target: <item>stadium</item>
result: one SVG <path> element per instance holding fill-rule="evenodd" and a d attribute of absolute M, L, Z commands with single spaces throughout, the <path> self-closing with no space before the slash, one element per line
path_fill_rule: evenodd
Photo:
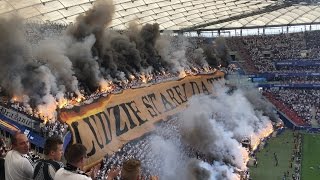
<path fill-rule="evenodd" d="M 1 0 L 0 6 L 0 180 L 31 179 L 73 179 L 61 176 L 61 170 L 90 179 L 141 179 L 208 180 L 274 180 L 278 179 L 311 180 L 320 180 L 320 79 L 320 0 L 214 0 L 11 0 Z M 43 160 L 54 160 L 62 165 L 48 176 L 36 173 Z M 61 151 L 59 160 L 50 159 L 48 152 L 49 138 L 61 139 Z M 80 159 L 70 152 L 77 146 L 84 148 Z M 31 170 L 27 172 L 25 167 L 20 170 L 19 163 L 27 163 Z M 26 140 L 19 146 L 20 137 Z M 13 158 L 15 152 L 19 157 Z"/>

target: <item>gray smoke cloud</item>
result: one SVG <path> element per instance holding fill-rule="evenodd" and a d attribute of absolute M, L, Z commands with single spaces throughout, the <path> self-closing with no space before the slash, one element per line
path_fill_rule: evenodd
<path fill-rule="evenodd" d="M 193 64 L 197 64 L 201 66 L 202 67 L 208 67 L 208 62 L 206 61 L 206 57 L 204 55 L 204 50 L 202 48 L 198 48 L 196 49 L 189 55 L 187 55 L 192 63 Z M 188 50 L 187 52 L 189 52 Z"/>
<path fill-rule="evenodd" d="M 229 61 L 231 60 L 225 40 L 223 37 L 217 37 L 219 38 L 215 39 L 214 44 L 214 48 L 218 58 L 220 59 L 220 62 L 223 67 L 227 67 L 229 65 Z"/>
<path fill-rule="evenodd" d="M 257 113 L 262 111 L 264 116 L 265 115 L 269 117 L 273 122 L 278 122 L 279 118 L 277 114 L 273 105 L 267 100 L 263 97 L 261 92 L 259 92 L 259 89 L 255 88 L 255 84 L 251 83 L 247 78 L 243 78 L 238 76 L 230 76 L 232 77 L 228 77 L 228 83 L 232 86 L 238 88 L 253 106 Z"/>
<path fill-rule="evenodd" d="M 245 169 L 244 159 L 242 153 L 246 153 L 245 149 L 241 147 L 241 144 L 234 138 L 234 134 L 232 131 L 226 130 L 223 123 L 219 122 L 214 119 L 210 119 L 210 109 L 207 108 L 203 109 L 204 107 L 200 105 L 193 105 L 192 103 L 196 104 L 206 100 L 207 97 L 199 97 L 199 100 L 191 100 L 191 107 L 193 110 L 192 112 L 188 110 L 184 112 L 182 117 L 183 121 L 181 129 L 182 137 L 184 141 L 192 146 L 202 153 L 207 154 L 212 158 L 216 160 L 230 163 L 240 169 Z M 204 103 L 208 106 L 210 104 Z"/>
<path fill-rule="evenodd" d="M 182 36 L 174 37 L 178 39 L 175 41 L 173 41 L 171 36 L 167 34 L 165 34 L 159 38 L 156 42 L 156 47 L 161 56 L 167 63 L 171 65 L 172 68 L 171 68 L 173 72 L 178 72 L 182 71 L 190 65 L 186 56 L 187 47 L 189 43 L 186 39 L 187 38 Z"/>
<path fill-rule="evenodd" d="M 101 74 L 100 68 L 97 60 L 100 55 L 100 58 L 102 54 L 101 49 L 103 45 L 103 37 L 106 27 L 111 23 L 115 8 L 112 0 L 99 0 L 94 3 L 92 8 L 87 11 L 84 15 L 79 15 L 76 20 L 74 24 L 68 27 L 67 31 L 67 35 L 72 36 L 70 43 L 68 43 L 69 47 L 68 51 L 68 55 L 73 63 L 73 67 L 75 70 L 76 75 L 78 79 L 84 82 L 90 91 L 95 91 L 105 81 Z"/>
<path fill-rule="evenodd" d="M 22 83 L 22 79 L 25 78 L 26 74 L 25 70 L 28 64 L 32 62 L 30 51 L 30 45 L 26 41 L 24 36 L 22 20 L 16 17 L 9 19 L 1 19 L 0 28 L 1 32 L 0 37 L 1 42 L 0 43 L 0 60 L 1 58 L 0 75 L 1 85 L 4 89 L 6 93 L 7 93 L 11 96 L 16 95 L 20 96 L 23 95 L 24 87 Z"/>
<path fill-rule="evenodd" d="M 245 169 L 243 158 L 247 156 L 247 152 L 242 148 L 240 143 L 243 138 L 251 138 L 260 134 L 264 129 L 272 127 L 271 122 L 268 117 L 264 116 L 256 110 L 241 90 L 234 91 L 233 94 L 228 94 L 228 89 L 223 85 L 225 81 L 223 81 L 214 85 L 215 93 L 215 98 L 209 98 L 206 96 L 200 96 L 196 98 L 191 98 L 188 109 L 180 116 L 183 121 L 181 129 L 183 139 L 189 144 L 196 148 L 201 152 L 212 155 L 214 159 L 221 161 L 230 163 L 240 169 Z"/>
<path fill-rule="evenodd" d="M 185 165 L 187 158 L 182 152 L 182 149 L 181 144 L 177 138 L 167 139 L 163 139 L 165 138 L 158 136 L 154 136 L 150 141 L 152 149 L 151 148 L 152 155 L 159 158 L 159 162 L 161 162 L 160 166 L 160 170 L 159 174 L 161 178 L 169 180 L 180 179 L 187 179 Z M 148 167 L 151 168 L 153 167 Z"/>
<path fill-rule="evenodd" d="M 104 80 L 101 74 L 97 60 L 97 58 L 92 56 L 91 50 L 96 40 L 94 35 L 91 35 L 86 37 L 81 41 L 77 41 L 71 37 L 65 39 L 69 40 L 65 43 L 67 43 L 67 55 L 71 61 L 72 62 L 76 77 L 81 81 L 85 83 L 88 88 L 90 88 L 90 91 L 94 91 L 99 88 L 100 82 Z"/>
<path fill-rule="evenodd" d="M 187 39 L 187 37 L 179 35 L 175 37 L 171 37 L 170 34 L 165 32 L 156 42 L 156 48 L 163 60 L 166 61 L 169 66 L 171 71 L 174 72 L 180 72 L 194 67 L 195 66 L 199 66 L 195 68 L 208 67 L 208 63 L 206 60 L 203 49 L 198 47 L 198 48 Z"/>
<path fill-rule="evenodd" d="M 13 17 L 9 19 L 1 19 L 0 26 L 1 33 L 0 38 L 0 63 L 1 61 L 0 74 L 1 86 L 4 92 L 11 97 L 15 97 L 21 102 L 25 103 L 27 107 L 31 107 L 39 112 L 39 111 L 43 111 L 43 108 L 51 107 L 57 105 L 54 97 L 61 89 L 57 86 L 56 79 L 51 70 L 45 64 L 35 60 L 32 53 L 31 46 L 26 40 L 24 34 L 24 27 L 21 19 L 17 17 Z M 48 109 L 46 113 L 51 114 L 47 117 L 53 118 L 55 113 Z"/>
<path fill-rule="evenodd" d="M 92 8 L 85 12 L 85 14 L 81 15 L 80 15 L 76 18 L 76 22 L 72 25 L 68 27 L 67 33 L 72 36 L 74 37 L 78 40 L 80 40 L 92 34 L 94 34 L 95 38 L 99 41 L 101 38 L 103 34 L 106 27 L 111 23 L 113 15 L 115 11 L 115 8 L 112 0 L 97 0 L 94 4 Z"/>
<path fill-rule="evenodd" d="M 189 178 L 189 180 L 210 180 L 211 173 L 210 170 L 210 165 L 200 160 L 196 159 L 190 159 L 187 166 L 187 175 Z"/>
<path fill-rule="evenodd" d="M 260 133 L 272 127 L 271 121 L 259 110 L 254 106 L 240 89 L 236 90 L 231 94 L 226 86 L 224 81 L 220 80 L 215 83 L 214 90 L 214 96 L 204 95 L 200 95 L 194 96 L 189 99 L 187 108 L 178 117 L 178 126 L 172 126 L 172 130 L 156 129 L 164 135 L 164 137 L 155 136 L 150 141 L 152 147 L 151 154 L 162 163 L 161 168 L 160 177 L 166 177 L 163 179 L 180 179 L 193 180 L 197 179 L 206 180 L 240 180 L 240 176 L 237 171 L 247 170 L 246 164 L 248 157 L 248 152 L 240 143 L 243 138 L 259 139 Z M 188 154 L 188 146 L 205 156 L 206 162 L 192 158 Z"/>
<path fill-rule="evenodd" d="M 153 24 L 146 24 L 141 27 L 139 26 L 135 23 L 130 23 L 129 26 L 128 31 L 126 34 L 132 42 L 136 44 L 136 49 L 140 52 L 140 56 L 142 60 L 142 63 L 141 63 L 144 68 L 148 68 L 146 67 L 151 66 L 157 71 L 161 71 L 163 67 L 167 67 L 169 66 L 167 62 L 161 57 L 157 49 L 156 48 L 156 43 L 160 36 L 159 26 L 157 23 Z"/>
<path fill-rule="evenodd" d="M 66 44 L 61 43 L 61 39 L 50 39 L 48 40 L 44 40 L 39 42 L 39 45 L 37 45 L 33 53 L 36 59 L 45 64 L 51 69 L 58 82 L 58 84 L 62 89 L 65 85 L 66 87 L 66 91 L 70 92 L 74 92 L 79 95 L 80 95 L 79 89 L 78 86 L 78 81 L 73 70 L 72 63 L 70 59 L 66 56 L 67 52 L 66 50 L 67 50 Z"/>
<path fill-rule="evenodd" d="M 162 67 L 166 67 L 166 62 L 162 60 L 155 48 L 155 41 L 160 37 L 159 24 L 147 24 L 138 29 L 136 25 L 130 25 L 129 30 L 125 33 L 120 34 L 120 33 L 110 30 L 105 29 L 111 21 L 114 13 L 114 6 L 112 1 L 97 1 L 93 8 L 77 18 L 76 23 L 68 28 L 67 33 L 69 35 L 80 41 L 93 34 L 96 40 L 91 49 L 92 51 L 93 57 L 96 57 L 99 67 L 100 74 L 106 77 L 109 75 L 113 78 L 120 79 L 119 72 L 125 73 L 127 80 L 130 75 L 139 72 L 152 66 L 155 70 L 160 71 Z M 77 63 L 80 67 L 86 62 L 82 61 L 77 61 Z M 90 68 L 95 70 L 91 72 L 97 72 L 97 68 Z M 75 66 L 75 70 L 76 72 L 79 66 Z M 89 86 L 95 88 L 94 83 Z M 80 68 L 79 71 L 84 70 Z"/>
<path fill-rule="evenodd" d="M 225 40 L 223 37 L 219 37 L 215 39 L 214 40 L 203 45 L 201 45 L 202 50 L 203 49 L 206 60 L 210 66 L 215 67 L 222 65 L 223 67 L 227 67 L 228 66 L 231 59 Z"/>
<path fill-rule="evenodd" d="M 191 179 L 194 180 L 239 180 L 240 178 L 238 174 L 236 174 L 233 167 L 220 162 L 215 161 L 213 164 L 211 164 L 198 160 L 193 160 L 189 162 L 189 172 L 190 177 L 195 177 Z"/>
<path fill-rule="evenodd" d="M 11 98 L 17 97 L 19 102 L 23 102 L 25 106 L 45 113 L 46 107 L 51 109 L 61 101 L 78 96 L 82 96 L 82 92 L 89 94 L 103 88 L 109 80 L 127 82 L 131 79 L 138 78 L 151 78 L 154 73 L 158 74 L 169 71 L 176 73 L 185 70 L 189 70 L 195 66 L 208 66 L 203 55 L 203 51 L 200 47 L 194 51 L 191 43 L 184 37 L 178 37 L 178 47 L 171 36 L 160 36 L 159 24 L 147 24 L 140 26 L 135 23 L 130 23 L 128 30 L 121 32 L 106 29 L 111 22 L 115 11 L 115 7 L 112 0 L 97 0 L 92 8 L 82 15 L 79 15 L 74 23 L 68 26 L 65 32 L 54 31 L 51 35 L 49 29 L 42 30 L 41 25 L 32 28 L 30 23 L 31 32 L 30 36 L 36 39 L 30 39 L 32 46 L 26 39 L 24 26 L 21 19 L 14 17 L 9 20 L 1 19 L 0 52 L 1 65 L 0 70 L 0 84 L 6 94 Z M 52 24 L 46 27 L 57 27 Z M 36 33 L 42 33 L 39 37 Z"/>
<path fill-rule="evenodd" d="M 137 49 L 135 43 L 131 42 L 128 37 L 120 34 L 120 33 L 113 31 L 106 31 L 104 35 L 103 45 L 103 49 L 100 51 L 103 53 L 101 58 L 99 60 L 101 70 L 104 75 L 109 74 L 116 78 L 118 71 L 124 72 L 127 76 L 127 79 L 129 74 L 133 74 L 142 70 L 142 60 L 140 56 L 140 52 Z"/>
<path fill-rule="evenodd" d="M 105 29 L 111 22 L 115 9 L 112 1 L 104 1 L 100 0 L 88 12 L 78 17 L 74 25 L 70 26 L 67 31 L 67 34 L 73 37 L 78 41 L 81 41 L 92 34 L 95 36 L 96 41 L 91 48 L 92 56 L 95 57 L 98 62 L 100 74 L 95 67 L 91 72 L 96 72 L 101 76 L 114 78 L 122 80 L 125 79 L 129 79 L 131 75 L 138 74 L 142 72 L 146 73 L 145 69 L 150 69 L 151 66 L 154 72 L 161 72 L 165 69 L 174 72 L 181 71 L 184 69 L 190 69 L 193 63 L 199 64 L 199 66 L 207 66 L 205 58 L 200 54 L 204 52 L 200 49 L 188 54 L 192 58 L 187 58 L 186 54 L 189 46 L 191 46 L 185 37 L 179 36 L 182 43 L 179 47 L 175 47 L 172 43 L 169 36 L 160 36 L 159 25 L 157 24 L 146 24 L 141 26 L 134 22 L 129 23 L 128 30 L 121 33 Z M 81 67 L 84 61 L 77 61 L 77 64 Z M 90 88 L 94 89 L 95 85 L 91 83 Z M 76 73 L 79 66 L 74 66 Z M 123 72 L 125 74 L 125 78 L 121 76 Z M 94 67 L 97 65 L 90 64 Z M 79 80 L 84 78 L 78 77 Z M 79 71 L 84 70 L 80 68 Z"/>
<path fill-rule="evenodd" d="M 245 88 L 247 89 L 243 90 L 245 96 L 252 105 L 253 103 L 254 108 L 257 110 L 262 112 L 267 116 L 273 121 L 275 122 L 279 121 L 279 118 L 275 111 L 273 106 L 270 102 L 266 101 L 260 92 L 255 88 Z"/>

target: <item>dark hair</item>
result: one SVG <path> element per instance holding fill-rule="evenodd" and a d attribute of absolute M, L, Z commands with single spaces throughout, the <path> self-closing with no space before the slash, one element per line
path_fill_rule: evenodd
<path fill-rule="evenodd" d="M 11 143 L 11 145 L 16 145 L 17 143 L 17 136 L 23 134 L 23 135 L 25 134 L 20 131 L 15 132 L 13 135 L 12 135 L 10 139 Z"/>
<path fill-rule="evenodd" d="M 78 144 L 73 144 L 69 146 L 67 150 L 66 149 L 65 157 L 68 163 L 77 163 L 84 157 L 86 157 L 86 152 L 87 150 L 85 146 L 81 144 L 77 143 Z"/>
<path fill-rule="evenodd" d="M 64 144 L 63 143 L 63 142 L 60 137 L 55 136 L 51 136 L 53 137 L 48 137 L 50 138 L 46 139 L 44 147 L 44 153 L 45 155 L 49 155 L 51 151 L 56 151 L 58 149 L 58 145 Z"/>

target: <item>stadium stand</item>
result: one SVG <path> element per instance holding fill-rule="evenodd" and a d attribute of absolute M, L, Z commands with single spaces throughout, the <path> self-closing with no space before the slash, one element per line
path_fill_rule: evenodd
<path fill-rule="evenodd" d="M 306 31 L 306 29 L 318 28 L 320 13 L 320 6 L 313 1 L 290 1 L 256 0 L 252 1 L 238 0 L 222 0 L 210 2 L 202 0 L 196 2 L 191 0 L 145 1 L 137 0 L 107 1 L 107 5 L 102 3 L 103 11 L 98 6 L 101 1 L 92 1 L 88 0 L 74 1 L 63 0 L 41 1 L 27 0 L 23 3 L 14 0 L 0 2 L 0 14 L 4 17 L 9 17 L 14 14 L 20 15 L 21 19 L 1 19 L 0 30 L 5 33 L 0 39 L 7 44 L 0 47 L 0 60 L 7 60 L 3 67 L 11 72 L 1 72 L 0 104 L 1 108 L 1 129 L 12 134 L 19 129 L 30 140 L 33 151 L 28 152 L 27 157 L 34 161 L 42 157 L 38 153 L 42 151 L 40 142 L 49 137 L 58 136 L 66 140 L 66 147 L 76 132 L 70 132 L 69 125 L 60 118 L 60 111 L 79 110 L 81 106 L 89 105 L 111 94 L 119 94 L 125 90 L 145 87 L 162 83 L 181 80 L 185 76 L 213 74 L 218 71 L 235 74 L 237 64 L 248 75 L 259 77 L 269 75 L 262 81 L 273 86 L 264 86 L 263 95 L 293 122 L 295 126 L 312 126 L 316 120 L 320 125 L 320 90 L 313 85 L 320 84 L 320 30 Z M 101 162 L 101 169 L 92 171 L 97 179 L 103 179 L 113 167 L 120 167 L 129 159 L 138 159 L 142 169 L 141 175 L 151 179 L 163 171 L 163 162 L 151 149 L 151 136 L 147 135 L 124 145 L 111 155 L 105 157 Z M 152 132 L 165 139 L 178 138 L 179 123 L 173 118 L 156 124 L 161 131 Z M 202 160 L 207 163 L 212 163 L 208 156 L 187 145 L 183 148 L 188 157 Z M 66 170 L 87 176 L 80 170 L 85 163 L 81 161 L 86 158 L 85 147 L 82 153 L 79 167 L 67 165 Z M 10 150 L 2 138 L 0 142 L 1 163 L 6 153 Z M 282 31 L 271 35 L 267 33 L 269 27 L 281 27 Z M 245 30 L 256 29 L 259 35 L 242 36 Z M 229 52 L 236 54 L 236 64 L 230 64 Z M 305 32 L 291 32 L 290 28 L 299 28 L 304 25 Z M 22 21 L 24 29 L 23 34 L 27 42 L 21 39 L 19 32 Z M 220 36 L 230 33 L 234 37 L 205 37 L 209 34 Z M 71 68 L 61 74 L 55 70 L 64 68 L 69 64 Z M 21 79 L 21 86 L 9 87 Z M 65 60 L 66 64 L 58 64 L 57 58 Z M 131 20 L 138 20 L 138 25 L 131 24 Z M 51 104 L 53 114 L 47 113 Z M 65 83 L 62 79 L 66 76 L 70 77 Z M 42 48 L 48 48 L 43 52 L 37 52 Z M 112 171 L 112 176 L 121 176 Z M 64 43 L 56 45 L 56 41 Z M 104 90 L 102 84 L 108 86 Z M 172 31 L 166 35 L 167 30 Z M 50 55 L 52 49 L 54 56 Z M 22 96 L 17 97 L 15 93 Z"/>

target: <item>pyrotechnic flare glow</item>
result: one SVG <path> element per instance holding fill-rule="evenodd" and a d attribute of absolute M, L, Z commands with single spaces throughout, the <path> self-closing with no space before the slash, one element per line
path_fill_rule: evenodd
<path fill-rule="evenodd" d="M 100 83 L 100 92 L 107 92 L 111 89 L 110 84 L 110 83 L 105 80 L 101 80 Z M 80 100 L 85 98 L 83 97 L 81 97 L 79 102 L 82 101 Z"/>
<path fill-rule="evenodd" d="M 259 145 L 263 139 L 269 136 L 273 133 L 274 130 L 271 122 L 269 122 L 266 126 L 266 127 L 260 130 L 255 135 L 254 133 L 251 137 L 251 146 L 253 151 L 256 150 Z"/>

